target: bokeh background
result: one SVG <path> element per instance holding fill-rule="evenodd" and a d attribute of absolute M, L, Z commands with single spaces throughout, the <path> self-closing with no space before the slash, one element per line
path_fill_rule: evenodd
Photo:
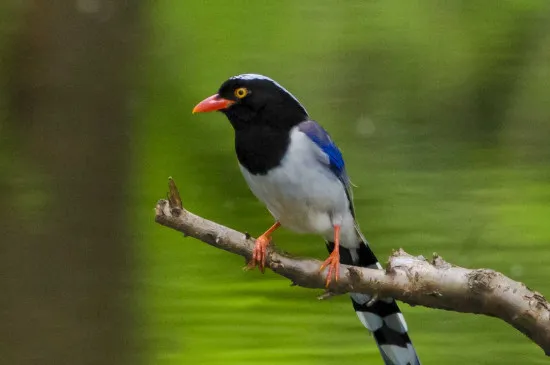
<path fill-rule="evenodd" d="M 153 206 L 167 191 L 167 176 L 174 176 L 188 210 L 234 228 L 258 235 L 273 222 L 268 213 L 251 195 L 240 175 L 233 151 L 233 130 L 222 115 L 189 113 L 197 102 L 214 93 L 227 77 L 248 71 L 268 75 L 292 91 L 341 146 L 355 189 L 357 215 L 365 234 L 383 262 L 393 249 L 403 247 L 412 254 L 429 256 L 435 251 L 454 264 L 473 268 L 486 267 L 498 270 L 547 295 L 550 291 L 550 5 L 548 0 L 497 0 L 227 1 L 171 1 L 79 0 L 73 1 L 3 0 L 0 9 L 0 364 L 382 364 L 374 342 L 358 321 L 346 296 L 318 302 L 319 291 L 292 287 L 274 273 L 242 272 L 243 260 L 153 223 Z M 541 350 L 520 333 L 496 319 L 401 305 L 423 364 L 540 364 L 548 362 Z M 276 235 L 278 246 L 297 255 L 323 258 L 327 254 L 321 239 L 280 230 Z"/>

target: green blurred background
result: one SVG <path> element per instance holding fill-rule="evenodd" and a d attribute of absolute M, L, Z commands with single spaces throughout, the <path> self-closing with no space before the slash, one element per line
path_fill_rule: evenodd
<path fill-rule="evenodd" d="M 153 223 L 153 206 L 167 192 L 167 176 L 174 176 L 188 210 L 234 228 L 258 235 L 273 222 L 266 210 L 249 192 L 239 172 L 233 150 L 233 131 L 223 115 L 191 115 L 192 106 L 215 91 L 227 77 L 248 71 L 268 75 L 292 91 L 341 146 L 355 189 L 357 215 L 365 234 L 382 261 L 399 246 L 413 254 L 429 256 L 435 251 L 454 264 L 472 268 L 491 267 L 545 294 L 550 292 L 550 3 L 546 0 L 475 1 L 471 0 L 255 1 L 158 1 L 90 0 L 41 2 L 8 0 L 0 4 L 0 324 L 0 363 L 5 364 L 382 364 L 375 345 L 356 317 L 346 296 L 318 302 L 319 291 L 292 287 L 274 273 L 242 272 L 243 260 Z M 401 305 L 423 364 L 541 364 L 547 361 L 542 351 L 516 330 L 496 319 Z M 320 238 L 281 231 L 276 234 L 277 245 L 296 255 L 324 258 L 327 254 Z"/>

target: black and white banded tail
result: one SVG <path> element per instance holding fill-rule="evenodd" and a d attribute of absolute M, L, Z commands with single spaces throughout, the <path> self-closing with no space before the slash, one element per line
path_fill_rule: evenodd
<path fill-rule="evenodd" d="M 406 322 L 395 300 L 391 298 L 382 298 L 370 303 L 372 297 L 366 294 L 358 293 L 350 293 L 352 303 L 358 317 L 365 327 L 373 334 L 385 364 L 388 365 L 420 365 L 420 362 L 407 332 L 408 331 Z M 343 264 L 369 268 L 383 269 L 381 265 L 372 251 L 367 244 L 361 242 L 358 248 L 354 249 L 350 249 L 340 246 L 340 263 Z M 334 245 L 331 241 L 327 243 L 328 252 L 332 252 Z"/>

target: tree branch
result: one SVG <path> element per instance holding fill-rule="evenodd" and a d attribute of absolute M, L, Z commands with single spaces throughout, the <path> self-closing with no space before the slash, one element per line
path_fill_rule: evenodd
<path fill-rule="evenodd" d="M 498 272 L 488 269 L 467 269 L 449 264 L 435 253 L 431 262 L 421 256 L 414 257 L 399 249 L 390 256 L 386 270 L 379 270 L 342 265 L 339 281 L 332 281 L 328 289 L 333 293 L 360 292 L 381 297 L 391 297 L 414 306 L 419 305 L 427 307 L 465 313 L 481 314 L 502 319 L 524 334 L 543 349 L 546 355 L 550 357 L 550 304 L 541 294 L 526 287 L 523 283 L 515 281 Z M 254 240 L 250 235 L 236 231 L 198 216 L 184 209 L 174 182 L 170 178 L 169 183 L 170 192 L 167 200 L 160 200 L 156 207 L 156 222 L 202 241 L 210 245 L 244 257 L 247 261 L 251 258 Z M 307 258 L 295 258 L 279 251 L 271 244 L 265 265 L 278 274 L 289 279 L 296 285 L 309 288 L 324 288 L 327 271 L 319 272 L 320 261 Z"/>

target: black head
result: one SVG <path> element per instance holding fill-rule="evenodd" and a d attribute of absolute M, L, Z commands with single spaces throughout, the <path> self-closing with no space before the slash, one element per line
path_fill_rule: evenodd
<path fill-rule="evenodd" d="M 221 85 L 218 93 L 204 100 L 196 106 L 193 112 L 221 111 L 226 115 L 235 129 L 240 130 L 253 126 L 263 125 L 278 129 L 289 129 L 307 119 L 308 115 L 305 109 L 293 95 L 275 81 L 267 77 L 255 74 L 243 74 L 230 78 Z"/>

